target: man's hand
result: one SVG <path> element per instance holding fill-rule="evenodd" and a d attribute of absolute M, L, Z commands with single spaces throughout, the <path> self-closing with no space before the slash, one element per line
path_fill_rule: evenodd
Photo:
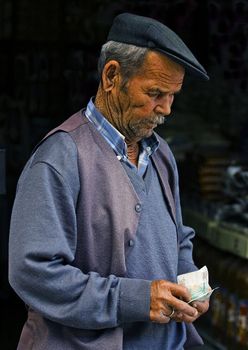
<path fill-rule="evenodd" d="M 191 303 L 192 306 L 197 309 L 198 313 L 198 317 L 199 317 L 203 314 L 207 312 L 209 308 L 209 299 L 208 299 L 204 301 L 195 301 Z"/>
<path fill-rule="evenodd" d="M 192 306 L 187 303 L 190 299 L 190 295 L 187 289 L 180 285 L 164 280 L 154 280 L 151 285 L 151 294 L 150 313 L 150 317 L 151 321 L 161 323 L 168 323 L 172 319 L 178 322 L 185 322 L 190 323 L 195 321 L 199 316 L 207 311 L 209 306 L 209 301 L 199 302 L 194 302 Z"/>

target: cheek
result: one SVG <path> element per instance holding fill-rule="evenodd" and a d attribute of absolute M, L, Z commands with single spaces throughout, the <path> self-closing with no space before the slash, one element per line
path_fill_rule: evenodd
<path fill-rule="evenodd" d="M 131 106 L 134 113 L 137 114 L 141 116 L 145 116 L 149 117 L 150 115 L 154 110 L 156 106 L 156 102 L 150 99 L 143 96 L 143 97 L 139 99 L 133 100 L 133 104 Z"/>
<path fill-rule="evenodd" d="M 144 105 L 141 107 L 142 106 L 134 108 L 130 111 L 130 119 L 132 119 L 134 121 L 141 121 L 151 117 L 154 114 L 152 106 L 148 105 Z"/>
<path fill-rule="evenodd" d="M 144 117 L 148 117 L 148 118 L 154 115 L 155 113 L 156 105 L 158 105 L 154 102 L 156 101 L 153 101 L 149 100 L 144 106 L 142 109 L 142 115 L 143 113 Z"/>
<path fill-rule="evenodd" d="M 135 119 L 149 118 L 153 113 L 154 115 L 154 110 L 156 106 L 156 102 L 143 92 L 137 92 L 138 88 L 136 90 L 133 88 L 129 90 L 129 94 L 130 98 L 129 103 L 128 110 L 126 110 L 127 114 L 129 114 L 130 119 L 134 120 Z"/>

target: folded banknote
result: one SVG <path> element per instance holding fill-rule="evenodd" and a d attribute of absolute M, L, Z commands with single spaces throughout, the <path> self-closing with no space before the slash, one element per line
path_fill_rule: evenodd
<path fill-rule="evenodd" d="M 198 301 L 203 301 L 209 298 L 213 292 L 213 291 L 217 289 L 218 287 L 213 289 L 210 287 L 209 282 L 209 275 L 208 270 L 206 266 L 205 266 L 200 269 L 196 271 L 184 274 L 177 276 L 177 280 L 178 284 L 185 286 L 189 291 L 191 296 L 191 300 L 187 303 L 190 303 L 197 300 Z"/>

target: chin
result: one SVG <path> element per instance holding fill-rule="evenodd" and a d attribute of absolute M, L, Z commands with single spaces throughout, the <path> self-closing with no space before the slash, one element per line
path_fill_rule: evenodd
<path fill-rule="evenodd" d="M 154 132 L 153 129 L 155 128 L 142 128 L 144 129 L 136 130 L 136 133 L 134 133 L 136 139 L 143 140 L 141 139 L 147 138 L 151 136 L 152 136 L 153 132 Z"/>
<path fill-rule="evenodd" d="M 147 131 L 143 133 L 141 139 L 150 137 L 151 135 L 152 137 L 153 131 L 154 133 L 153 129 L 149 129 L 151 130 L 145 130 Z"/>

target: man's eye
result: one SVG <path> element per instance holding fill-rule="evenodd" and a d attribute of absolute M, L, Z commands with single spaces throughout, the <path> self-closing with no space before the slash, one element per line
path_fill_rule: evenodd
<path fill-rule="evenodd" d="M 154 98 L 155 97 L 156 98 L 161 96 L 161 92 L 155 91 L 153 92 L 149 92 L 148 94 L 149 96 Z"/>

